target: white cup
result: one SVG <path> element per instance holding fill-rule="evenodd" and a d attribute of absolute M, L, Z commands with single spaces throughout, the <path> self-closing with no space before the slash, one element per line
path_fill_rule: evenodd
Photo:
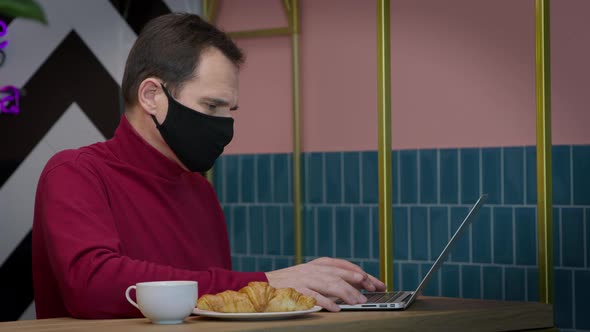
<path fill-rule="evenodd" d="M 125 295 L 128 301 L 133 305 L 140 310 L 143 315 L 155 324 L 177 324 L 182 323 L 184 319 L 190 315 L 195 307 L 198 296 L 198 283 L 195 281 L 160 281 L 156 282 L 146 282 L 138 283 L 127 288 Z M 136 295 L 137 303 L 130 298 L 130 290 L 136 289 Z"/>

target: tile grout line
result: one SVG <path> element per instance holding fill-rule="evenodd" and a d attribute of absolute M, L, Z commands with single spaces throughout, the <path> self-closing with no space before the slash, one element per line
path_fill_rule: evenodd
<path fill-rule="evenodd" d="M 275 198 L 276 193 L 274 191 L 275 186 L 274 171 L 274 166 L 275 154 L 270 154 L 269 159 L 269 172 L 270 196 L 269 201 L 271 201 L 272 202 Z M 288 177 L 292 177 L 291 176 L 288 172 L 287 174 L 289 174 Z M 287 185 L 287 189 L 288 191 L 288 187 Z"/>
<path fill-rule="evenodd" d="M 310 185 L 307 185 L 309 180 L 309 172 L 310 174 L 309 167 L 309 154 L 306 153 L 303 157 L 303 161 L 304 167 L 303 172 L 302 172 L 304 176 L 303 177 L 304 181 L 300 184 L 304 186 L 303 191 L 304 194 L 301 200 L 302 205 L 304 205 L 309 202 L 308 201 L 310 197 L 309 189 Z M 304 218 L 303 215 L 303 210 L 302 213 L 302 219 Z"/>
<path fill-rule="evenodd" d="M 524 147 L 522 147 L 521 150 L 521 156 L 523 159 L 523 175 L 521 180 L 521 184 L 520 184 L 523 189 L 523 199 L 522 204 L 526 204 L 526 158 L 526 151 Z"/>
<path fill-rule="evenodd" d="M 583 244 L 584 248 L 584 266 L 588 268 L 588 245 L 589 247 L 588 241 L 590 241 L 590 239 L 586 236 L 584 236 L 584 240 Z M 583 208 L 583 233 L 588 235 L 587 230 L 587 223 L 586 221 L 588 216 L 587 215 L 587 208 Z"/>
<path fill-rule="evenodd" d="M 575 280 L 576 280 L 574 271 L 571 271 L 572 279 L 571 298 L 572 318 L 573 328 L 575 329 L 577 324 L 576 323 L 576 304 L 575 300 L 576 294 L 575 290 L 576 288 L 576 284 Z"/>
<path fill-rule="evenodd" d="M 368 256 L 371 258 L 373 258 L 373 254 L 372 250 L 373 246 L 373 208 L 369 208 L 369 225 L 368 230 L 369 228 L 369 233 L 368 246 L 369 244 Z"/>
<path fill-rule="evenodd" d="M 404 289 L 403 284 L 404 286 L 403 281 L 402 264 L 403 263 L 398 263 L 399 269 L 399 286 L 400 290 L 402 290 Z"/>
<path fill-rule="evenodd" d="M 479 270 L 480 272 L 480 299 L 483 299 L 484 297 L 484 281 L 483 276 L 484 272 L 483 270 L 483 266 L 480 266 Z"/>
<path fill-rule="evenodd" d="M 279 207 L 279 225 L 280 247 L 279 251 L 282 255 L 286 255 L 284 236 L 284 209 Z"/>
<path fill-rule="evenodd" d="M 500 191 L 501 189 L 500 198 L 500 205 L 504 205 L 505 201 L 504 192 L 504 149 L 502 146 L 500 149 Z"/>
<path fill-rule="evenodd" d="M 359 160 L 359 168 L 358 172 L 359 174 L 358 181 L 359 187 L 358 185 L 359 191 L 359 204 L 363 204 L 364 200 L 363 194 L 364 188 L 364 182 L 360 179 L 363 178 L 363 162 L 362 153 L 357 151 L 357 155 Z"/>
<path fill-rule="evenodd" d="M 503 266 L 501 269 L 502 275 L 502 300 L 506 300 L 506 293 L 505 289 L 506 285 L 506 270 L 505 272 L 506 267 Z"/>
<path fill-rule="evenodd" d="M 560 258 L 560 266 L 563 266 L 563 238 L 564 240 L 563 233 L 563 210 L 561 207 L 559 210 L 559 226 L 558 224 L 559 230 L 560 244 L 559 248 Z"/>
<path fill-rule="evenodd" d="M 458 176 L 457 174 L 458 187 L 457 194 L 458 192 L 457 202 L 462 205 L 462 171 L 461 158 L 462 152 L 461 154 L 461 149 L 457 149 L 458 153 L 457 154 L 457 159 L 458 163 L 457 168 Z"/>
<path fill-rule="evenodd" d="M 525 206 L 528 200 L 527 180 L 527 160 L 526 147 L 527 146 L 523 147 L 523 201 Z"/>
<path fill-rule="evenodd" d="M 417 168 L 416 166 L 417 180 L 417 186 L 416 190 L 417 196 L 416 198 L 417 204 L 421 204 L 421 160 L 420 156 L 421 154 L 421 150 L 419 149 L 416 154 L 416 162 Z"/>
<path fill-rule="evenodd" d="M 480 263 L 458 262 L 446 262 L 442 267 L 451 266 L 481 267 L 510 268 L 520 269 L 523 270 L 532 268 L 536 269 L 538 267 L 535 265 L 526 265 L 504 264 Z M 292 257 L 291 255 L 271 254 L 245 254 L 235 253 L 230 256 L 239 257 L 264 258 L 288 258 Z M 432 261 L 422 260 L 417 260 L 413 261 L 407 260 L 399 260 L 405 264 L 415 264 L 413 265 L 421 264 L 432 264 Z M 367 263 L 379 263 L 378 259 L 374 258 L 356 258 L 353 260 Z M 568 267 L 564 268 L 558 268 L 561 270 L 574 271 L 572 272 L 581 271 L 586 271 L 586 267 Z M 313 257 L 312 255 L 307 257 Z"/>
<path fill-rule="evenodd" d="M 255 160 L 253 162 L 254 166 L 253 170 L 254 186 L 254 197 L 253 201 L 256 203 L 260 202 L 259 201 L 258 196 L 259 192 L 259 188 L 258 183 L 259 182 L 258 175 L 258 163 L 259 155 L 254 155 L 253 159 Z"/>
<path fill-rule="evenodd" d="M 242 171 L 242 155 L 241 155 L 236 156 L 238 168 L 237 166 L 238 189 L 237 187 L 238 192 L 238 196 L 237 201 L 240 203 L 244 203 L 242 200 Z"/>
<path fill-rule="evenodd" d="M 428 260 L 433 260 L 431 253 L 431 243 L 432 239 L 431 232 L 431 209 L 429 208 L 427 208 L 427 254 Z"/>
<path fill-rule="evenodd" d="M 251 207 L 247 206 L 245 208 L 246 214 L 245 212 L 246 234 L 246 252 L 249 256 L 251 254 L 250 227 L 250 208 Z"/>
<path fill-rule="evenodd" d="M 463 266 L 462 264 L 458 264 L 458 273 L 459 293 L 459 297 L 462 298 L 463 298 L 463 277 L 462 279 L 463 273 Z"/>
<path fill-rule="evenodd" d="M 344 192 L 346 188 L 345 184 L 344 167 L 344 152 L 340 152 L 339 154 L 340 162 L 340 185 L 341 189 L 340 196 L 340 202 L 344 203 L 345 201 L 345 194 Z"/>
<path fill-rule="evenodd" d="M 411 239 L 411 230 L 412 226 L 411 219 L 412 212 L 410 208 L 406 209 L 408 210 L 407 223 L 408 221 L 407 233 L 408 245 L 407 243 L 408 255 L 408 259 L 413 258 L 411 247 L 410 243 L 412 242 Z"/>
<path fill-rule="evenodd" d="M 337 240 L 335 237 L 337 233 L 336 232 L 336 209 L 333 205 L 331 208 L 332 226 L 332 227 L 331 231 L 334 236 L 333 235 L 332 242 L 332 256 L 335 257 L 336 255 L 336 244 Z"/>
<path fill-rule="evenodd" d="M 473 225 L 469 225 L 471 226 L 468 228 L 467 236 L 468 234 L 469 252 L 468 254 L 469 258 L 469 262 L 472 263 L 473 263 L 473 246 L 472 242 L 473 236 Z"/>
<path fill-rule="evenodd" d="M 443 287 L 442 282 L 442 265 L 437 272 L 438 276 L 439 285 L 438 296 L 442 296 L 442 291 Z"/>
<path fill-rule="evenodd" d="M 417 264 L 418 266 L 418 273 L 417 277 L 418 277 L 417 283 L 419 284 L 420 280 L 424 277 L 421 276 L 423 276 L 422 272 L 423 274 L 422 264 Z"/>
<path fill-rule="evenodd" d="M 293 166 L 292 164 L 293 160 L 293 153 L 286 155 L 287 165 L 287 201 L 290 202 L 294 202 L 293 195 L 293 170 L 292 172 Z M 303 190 L 306 187 L 304 181 L 303 181 L 300 176 L 300 185 L 303 186 Z M 274 175 L 274 164 L 273 166 L 273 177 Z M 301 171 L 300 169 L 300 173 L 304 173 Z M 298 174 L 301 175 L 303 174 Z"/>
<path fill-rule="evenodd" d="M 229 211 L 230 223 L 229 227 L 230 249 L 230 254 L 235 254 L 235 245 L 234 226 L 234 207 L 229 206 L 231 207 L 228 207 Z"/>
<path fill-rule="evenodd" d="M 436 183 L 437 189 L 437 204 L 440 204 L 441 202 L 441 180 L 440 182 L 441 174 L 441 170 L 440 153 L 440 149 L 436 149 L 436 159 L 437 179 Z"/>
<path fill-rule="evenodd" d="M 482 148 L 480 148 L 478 149 L 479 167 L 479 193 L 480 197 L 484 192 L 483 183 L 483 166 L 484 168 L 483 159 L 483 153 Z"/>
<path fill-rule="evenodd" d="M 396 188 L 398 200 L 398 204 L 400 204 L 402 203 L 401 196 L 401 149 L 397 154 L 398 157 L 396 163 L 397 161 L 397 177 L 398 181 Z"/>
<path fill-rule="evenodd" d="M 446 238 L 447 244 L 449 240 L 450 242 L 450 236 L 452 228 L 451 227 L 451 210 L 450 206 L 447 206 L 447 234 Z M 454 261 L 454 258 L 451 250 L 449 253 L 447 260 L 450 261 Z"/>
<path fill-rule="evenodd" d="M 538 216 L 537 211 L 535 208 L 534 213 L 535 222 L 534 225 L 535 245 L 535 249 L 537 253 L 538 253 L 538 249 L 539 247 L 538 243 L 538 239 L 536 236 L 538 233 L 538 226 L 536 222 L 538 220 Z M 538 258 L 538 254 L 537 255 L 536 253 L 534 262 L 537 267 L 539 262 Z M 554 259 L 554 266 L 555 264 L 555 257 Z M 552 234 L 553 232 L 553 227 L 552 229 Z M 554 233 L 553 236 L 554 238 Z"/>
<path fill-rule="evenodd" d="M 221 162 L 217 168 L 220 175 L 220 182 L 219 184 L 221 188 L 221 195 L 219 195 L 220 205 L 224 205 L 227 201 L 226 196 L 227 189 L 226 191 L 226 179 L 227 175 L 226 170 L 226 160 L 225 155 L 224 157 L 220 157 Z"/>
<path fill-rule="evenodd" d="M 326 158 L 326 154 L 324 153 L 320 153 L 320 155 L 322 159 L 322 177 L 321 175 L 322 181 L 322 201 L 325 205 L 327 202 L 327 192 L 328 188 L 327 181 Z"/>
<path fill-rule="evenodd" d="M 512 256 L 513 260 L 513 264 L 516 264 L 517 260 L 516 259 L 516 253 L 517 249 L 516 244 L 516 223 L 515 219 L 516 219 L 515 211 L 515 207 L 512 207 L 512 212 L 511 210 L 512 216 L 511 226 L 512 228 L 512 247 L 513 251 Z"/>
<path fill-rule="evenodd" d="M 250 202 L 238 203 L 240 202 L 235 202 L 231 203 L 222 203 L 222 206 L 271 206 L 288 207 L 293 206 L 293 202 L 272 202 L 268 203 L 262 202 L 258 203 Z M 434 207 L 445 207 L 450 206 L 460 208 L 465 208 L 469 209 L 473 206 L 469 204 L 438 204 L 434 203 L 430 204 L 419 204 L 406 203 L 404 204 L 393 204 L 397 207 L 423 207 L 427 208 Z M 360 206 L 378 208 L 378 203 L 353 204 L 349 203 L 308 203 L 304 206 L 314 207 L 329 206 L 343 207 L 354 206 Z M 536 204 L 528 204 L 524 205 L 520 204 L 508 204 L 504 205 L 496 204 L 485 204 L 491 208 L 536 208 Z M 560 204 L 554 204 L 553 208 L 572 208 L 572 206 Z M 580 205 L 575 208 L 590 208 L 590 205 Z"/>
<path fill-rule="evenodd" d="M 249 255 L 254 261 L 254 271 L 258 271 L 260 270 L 259 265 L 259 259 L 258 259 L 255 257 L 253 257 Z"/>
<path fill-rule="evenodd" d="M 353 235 L 354 233 L 354 225 L 353 210 L 351 206 L 348 207 L 348 208 L 350 212 L 349 215 L 350 226 L 349 227 L 350 232 L 349 233 L 351 237 L 350 238 L 350 244 L 351 242 L 350 251 L 350 256 L 351 258 L 355 256 L 354 254 L 355 252 L 355 247 Z"/>
<path fill-rule="evenodd" d="M 570 204 L 574 206 L 574 182 L 573 178 L 574 178 L 573 158 L 573 145 L 570 145 L 569 148 L 570 170 L 569 168 L 570 176 Z"/>
<path fill-rule="evenodd" d="M 314 239 L 315 245 L 314 252 L 314 256 L 318 257 L 319 250 L 318 227 L 318 209 L 316 208 L 315 207 L 313 211 L 314 225 Z"/>
<path fill-rule="evenodd" d="M 268 240 L 267 223 L 267 219 L 266 214 L 267 216 L 266 210 L 268 209 L 262 208 L 261 207 L 262 215 L 262 219 L 263 227 L 264 227 L 262 232 L 263 238 L 263 253 L 267 253 L 268 251 L 267 244 Z"/>
<path fill-rule="evenodd" d="M 490 228 L 491 248 L 491 263 L 493 263 L 495 262 L 494 245 L 495 236 L 494 235 L 495 224 L 494 215 L 494 209 L 490 208 Z"/>
<path fill-rule="evenodd" d="M 529 300 L 529 269 L 524 269 L 524 300 L 527 301 Z"/>

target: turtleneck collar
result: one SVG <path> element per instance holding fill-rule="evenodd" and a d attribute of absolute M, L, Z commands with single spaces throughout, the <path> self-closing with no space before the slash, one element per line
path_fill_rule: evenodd
<path fill-rule="evenodd" d="M 145 171 L 153 173 L 165 177 L 175 177 L 187 173 L 192 173 L 180 167 L 175 161 L 171 160 L 151 145 L 144 139 L 140 135 L 129 122 L 124 114 L 123 114 L 119 125 L 113 138 L 107 142 L 109 149 L 121 160 L 135 167 L 140 168 Z"/>

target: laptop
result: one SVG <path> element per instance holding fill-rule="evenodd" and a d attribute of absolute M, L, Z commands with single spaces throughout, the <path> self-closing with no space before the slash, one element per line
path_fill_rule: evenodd
<path fill-rule="evenodd" d="M 459 237 L 467 228 L 474 219 L 477 212 L 487 199 L 487 194 L 483 194 L 476 202 L 449 241 L 426 275 L 423 278 L 415 291 L 374 292 L 368 292 L 363 294 L 367 297 L 367 302 L 363 304 L 349 305 L 340 300 L 336 302 L 342 310 L 403 310 L 409 307 L 418 296 L 419 296 L 435 273 L 440 267 Z"/>

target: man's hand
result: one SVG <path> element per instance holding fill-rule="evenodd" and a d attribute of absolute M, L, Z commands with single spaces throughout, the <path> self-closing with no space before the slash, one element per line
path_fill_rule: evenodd
<path fill-rule="evenodd" d="M 384 283 L 363 271 L 360 267 L 347 261 L 338 259 L 323 257 L 306 263 L 275 271 L 267 272 L 266 275 L 270 285 L 276 288 L 283 288 L 290 287 L 295 289 L 305 295 L 310 295 L 315 297 L 319 305 L 328 310 L 335 312 L 341 309 L 329 297 L 336 297 L 341 299 L 348 304 L 354 304 L 365 303 L 367 299 L 360 293 L 359 289 L 364 289 L 368 291 L 384 291 L 386 287 Z"/>

